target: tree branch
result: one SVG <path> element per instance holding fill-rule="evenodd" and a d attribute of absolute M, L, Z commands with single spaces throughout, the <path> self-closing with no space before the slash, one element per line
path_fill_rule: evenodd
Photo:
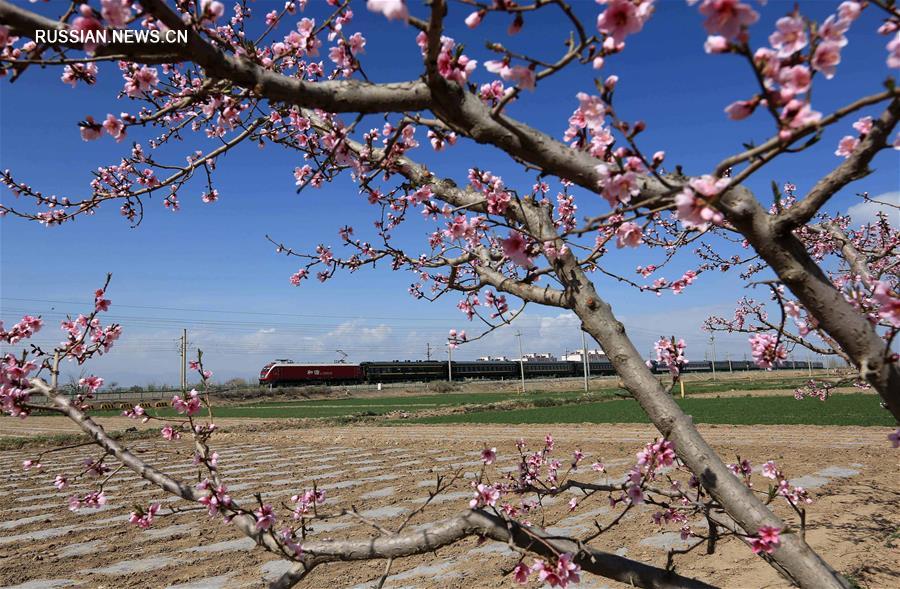
<path fill-rule="evenodd" d="M 900 98 L 895 97 L 879 118 L 874 121 L 871 132 L 862 139 L 852 154 L 831 172 L 819 180 L 805 198 L 775 217 L 773 221 L 773 230 L 775 234 L 781 236 L 808 222 L 832 196 L 848 184 L 864 177 L 872 171 L 867 167 L 877 153 L 888 145 L 890 135 L 900 118 Z"/>

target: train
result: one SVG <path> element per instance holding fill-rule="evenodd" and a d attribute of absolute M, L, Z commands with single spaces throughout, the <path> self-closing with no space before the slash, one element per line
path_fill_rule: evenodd
<path fill-rule="evenodd" d="M 584 377 L 584 364 L 579 361 L 529 361 L 522 363 L 515 361 L 400 361 L 349 363 L 313 364 L 296 363 L 290 360 L 277 360 L 264 365 L 259 376 L 259 385 L 273 387 L 315 385 L 336 385 L 442 381 L 453 380 L 499 380 L 520 379 L 523 368 L 525 379 Z M 698 373 L 725 372 L 761 370 L 754 362 L 743 360 L 742 361 L 690 361 L 682 369 L 682 373 Z M 781 370 L 794 370 L 823 369 L 822 362 L 784 361 L 777 368 Z M 608 376 L 616 374 L 610 361 L 591 361 L 589 371 L 590 376 Z M 653 373 L 662 374 L 669 370 L 663 365 L 651 360 L 650 366 Z"/>

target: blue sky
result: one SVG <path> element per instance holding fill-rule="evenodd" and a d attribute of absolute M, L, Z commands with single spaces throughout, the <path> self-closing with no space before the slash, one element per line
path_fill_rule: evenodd
<path fill-rule="evenodd" d="M 125 325 L 120 347 L 88 369 L 119 383 L 176 382 L 179 373 L 175 339 L 186 326 L 193 342 L 204 348 L 217 378 L 254 377 L 261 365 L 275 356 L 314 361 L 334 360 L 337 348 L 349 352 L 350 360 L 424 358 L 426 342 L 444 358 L 443 341 L 449 327 L 468 327 L 452 296 L 436 303 L 413 300 L 406 292 L 411 276 L 382 269 L 338 277 L 323 285 L 311 280 L 296 289 L 287 282 L 297 263 L 276 254 L 265 233 L 298 249 L 312 250 L 317 243 L 336 244 L 338 227 L 351 224 L 363 240 L 370 234 L 372 212 L 347 179 L 296 195 L 291 170 L 304 162 L 293 152 L 247 145 L 219 160 L 216 181 L 221 199 L 210 206 L 199 201 L 203 186 L 197 182 L 180 193 L 181 212 L 165 211 L 158 197 L 146 201 L 144 222 L 131 230 L 112 205 L 94 216 L 51 229 L 7 217 L 0 222 L 0 316 L 9 325 L 25 312 L 42 313 L 49 323 L 37 341 L 55 343 L 62 314 L 80 312 L 107 272 L 113 272 L 111 318 Z M 615 103 L 621 117 L 646 120 L 649 129 L 639 137 L 645 151 L 666 150 L 670 167 L 679 162 L 690 175 L 709 172 L 721 158 L 740 150 L 742 142 L 765 139 L 773 129 L 762 113 L 742 122 L 729 121 L 721 111 L 730 101 L 751 97 L 755 85 L 747 66 L 734 56 L 707 56 L 703 51 L 702 16 L 680 1 L 662 1 L 642 33 L 628 38 L 624 54 L 610 58 L 599 74 L 620 76 Z M 34 69 L 14 84 L 0 83 L 0 162 L 20 179 L 48 193 L 75 197 L 86 194 L 92 167 L 117 161 L 133 140 L 146 144 L 148 136 L 135 129 L 121 145 L 107 137 L 87 144 L 81 140 L 76 124 L 88 114 L 101 120 L 107 112 L 134 111 L 135 106 L 115 98 L 123 83 L 115 65 L 106 65 L 96 87 L 73 89 L 59 81 L 59 69 Z M 701 360 L 708 353 L 707 338 L 697 327 L 710 312 L 729 315 L 744 290 L 735 274 L 706 274 L 681 296 L 641 294 L 598 277 L 597 284 L 629 328 L 640 349 L 647 350 L 658 335 L 678 334 L 688 339 L 688 358 Z M 880 16 L 870 7 L 852 27 L 836 78 L 816 81 L 813 108 L 826 112 L 879 89 L 889 72 L 885 64 L 887 38 L 874 34 Z M 374 81 L 408 80 L 420 74 L 414 29 L 369 13 L 361 3 L 347 31 L 362 31 L 368 39 L 363 66 Z M 449 35 L 466 44 L 466 53 L 481 62 L 492 57 L 483 47 L 484 38 L 551 57 L 567 33 L 562 20 L 530 16 L 518 37 L 506 36 L 507 18 L 491 16 L 473 32 L 461 25 L 468 10 L 453 4 L 448 19 Z M 581 345 L 576 319 L 558 310 L 532 307 L 517 325 L 456 353 L 457 358 L 516 353 L 515 328 L 522 332 L 526 350 L 560 352 Z M 560 138 L 580 90 L 590 92 L 595 71 L 586 66 L 570 68 L 512 106 L 509 112 Z M 840 160 L 832 154 L 841 135 L 852 133 L 852 118 L 830 130 L 808 153 L 778 159 L 747 183 L 767 200 L 771 181 L 796 183 L 801 194 Z M 502 153 L 463 143 L 435 157 L 420 129 L 417 136 L 424 146 L 412 154 L 438 172 L 464 183 L 466 170 L 475 164 L 502 176 L 509 185 L 526 191 L 534 181 Z M 874 195 L 898 191 L 898 154 L 884 151 L 875 161 L 877 172 L 835 198 L 831 208 L 841 211 L 856 203 L 854 192 L 864 189 Z M 752 31 L 754 47 L 765 43 L 776 19 L 792 9 L 793 3 L 770 1 Z M 625 274 L 660 258 L 643 250 L 612 253 L 606 265 Z M 401 230 L 401 242 L 416 252 L 424 248 L 429 225 L 417 220 Z M 718 338 L 718 357 L 743 358 L 749 351 L 744 336 Z M 185 143 L 161 152 L 177 164 L 195 147 L 209 149 L 207 141 L 191 137 Z M 801 12 L 821 20 L 837 6 L 837 2 L 800 2 Z M 581 194 L 581 213 L 605 210 L 607 205 L 596 196 Z M 575 5 L 591 27 L 599 8 L 586 0 Z M 304 15 L 321 18 L 325 4 L 312 0 Z M 255 2 L 258 17 L 281 3 Z M 674 280 L 687 265 L 686 261 L 662 275 Z M 479 83 L 494 79 L 480 67 L 473 79 Z M 48 13 L 60 10 L 60 2 L 37 8 Z M 4 189 L 0 199 L 7 204 L 14 198 Z M 425 15 L 413 2 L 413 14 Z"/>

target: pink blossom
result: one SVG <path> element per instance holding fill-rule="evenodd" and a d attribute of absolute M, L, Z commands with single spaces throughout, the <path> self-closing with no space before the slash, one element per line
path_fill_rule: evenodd
<path fill-rule="evenodd" d="M 825 20 L 819 28 L 818 33 L 822 41 L 835 43 L 840 47 L 846 46 L 848 42 L 844 34 L 849 30 L 851 21 L 842 19 L 835 19 L 835 15 L 831 15 Z"/>
<path fill-rule="evenodd" d="M 725 37 L 717 35 L 709 35 L 704 45 L 704 49 L 706 53 L 710 54 L 726 52 L 729 48 L 729 42 Z"/>
<path fill-rule="evenodd" d="M 131 75 L 124 75 L 126 82 L 124 89 L 125 93 L 131 97 L 136 97 L 140 96 L 142 92 L 145 92 L 158 85 L 158 73 L 156 68 L 151 68 L 143 66 Z"/>
<path fill-rule="evenodd" d="M 775 547 L 780 543 L 780 535 L 781 529 L 769 526 L 763 526 L 758 529 L 756 537 L 751 540 L 751 549 L 756 554 L 763 552 L 769 554 L 773 552 Z"/>
<path fill-rule="evenodd" d="M 481 458 L 485 465 L 490 465 L 495 461 L 496 457 L 496 448 L 489 448 L 485 447 L 481 453 Z"/>
<path fill-rule="evenodd" d="M 758 20 L 759 14 L 749 6 L 737 0 L 704 0 L 698 11 L 707 18 L 703 25 L 710 34 L 719 34 L 729 39 L 735 38 L 740 33 L 741 29 L 754 23 Z"/>
<path fill-rule="evenodd" d="M 694 191 L 686 187 L 675 196 L 676 212 L 676 216 L 687 229 L 696 229 L 702 231 L 707 229 L 711 223 L 717 225 L 722 223 L 724 219 L 722 213 L 706 205 L 704 201 L 698 197 Z"/>
<path fill-rule="evenodd" d="M 775 462 L 770 460 L 763 464 L 761 470 L 762 476 L 775 480 L 778 475 L 778 468 Z"/>
<path fill-rule="evenodd" d="M 509 238 L 500 240 L 503 253 L 514 263 L 525 268 L 529 268 L 533 266 L 533 262 L 527 252 L 527 243 L 525 239 L 519 232 L 512 230 L 509 234 Z"/>
<path fill-rule="evenodd" d="M 887 64 L 889 68 L 900 68 L 900 31 L 894 37 L 887 45 L 888 53 Z"/>
<path fill-rule="evenodd" d="M 483 11 L 479 10 L 471 13 L 466 17 L 465 22 L 466 26 L 473 29 L 477 27 L 481 22 L 484 16 Z"/>
<path fill-rule="evenodd" d="M 380 12 L 389 20 L 398 20 L 407 21 L 409 16 L 407 7 L 404 0 L 367 0 L 367 9 L 372 12 Z"/>
<path fill-rule="evenodd" d="M 139 405 L 135 405 L 133 408 L 129 409 L 123 411 L 122 415 L 134 419 L 143 418 L 143 422 L 149 421 L 149 417 L 147 417 L 144 408 Z"/>
<path fill-rule="evenodd" d="M 839 5 L 838 12 L 840 19 L 850 21 L 854 21 L 859 17 L 863 7 L 858 2 L 849 0 L 843 2 Z"/>
<path fill-rule="evenodd" d="M 875 285 L 872 298 L 879 306 L 878 312 L 879 316 L 889 322 L 895 327 L 900 327 L 900 297 L 894 291 L 893 293 L 888 283 L 879 280 Z"/>
<path fill-rule="evenodd" d="M 124 139 L 126 134 L 124 122 L 116 117 L 112 114 L 108 114 L 106 119 L 102 124 L 103 129 L 118 142 L 120 142 Z"/>
<path fill-rule="evenodd" d="M 258 531 L 262 531 L 267 530 L 273 526 L 275 522 L 275 515 L 273 507 L 267 504 L 264 504 L 254 512 L 257 521 L 255 526 Z"/>
<path fill-rule="evenodd" d="M 684 354 L 686 347 L 684 340 L 680 338 L 676 343 L 673 339 L 660 338 L 654 345 L 658 362 L 668 367 L 669 371 L 673 376 L 677 376 L 682 368 L 688 361 Z"/>
<path fill-rule="evenodd" d="M 154 517 L 160 508 L 160 504 L 158 502 L 150 505 L 147 511 L 136 511 L 130 513 L 129 522 L 141 529 L 149 529 L 152 525 Z"/>
<path fill-rule="evenodd" d="M 437 61 L 438 73 L 446 79 L 462 84 L 466 82 L 470 74 L 474 71 L 477 66 L 477 61 L 469 58 L 463 54 L 457 56 L 454 50 L 456 46 L 454 39 L 446 37 L 441 37 L 442 46 Z"/>
<path fill-rule="evenodd" d="M 230 495 L 228 495 L 226 486 L 222 485 L 215 489 L 210 489 L 211 483 L 207 480 L 197 484 L 198 490 L 210 490 L 209 494 L 199 499 L 198 502 L 207 507 L 209 516 L 215 516 L 221 511 L 230 506 L 232 502 Z"/>
<path fill-rule="evenodd" d="M 837 150 L 835 151 L 835 155 L 846 158 L 848 158 L 857 147 L 860 142 L 858 138 L 849 135 L 843 137 L 840 141 Z"/>
<path fill-rule="evenodd" d="M 731 103 L 725 108 L 725 112 L 728 117 L 733 120 L 743 120 L 752 114 L 759 102 L 758 100 L 740 100 Z"/>
<path fill-rule="evenodd" d="M 87 4 L 83 4 L 78 8 L 81 15 L 74 19 L 72 23 L 71 29 L 77 32 L 85 38 L 92 34 L 96 36 L 104 28 L 100 22 L 93 16 L 93 11 Z M 84 51 L 89 54 L 94 54 L 98 46 L 97 42 L 87 42 L 83 44 Z"/>
<path fill-rule="evenodd" d="M 113 28 L 124 28 L 128 20 L 133 15 L 130 8 L 131 0 L 101 0 L 101 15 Z"/>
<path fill-rule="evenodd" d="M 361 53 L 365 53 L 364 48 L 366 44 L 366 40 L 364 36 L 360 33 L 356 31 L 348 40 L 348 44 L 350 48 L 351 54 L 355 56 Z"/>
<path fill-rule="evenodd" d="M 81 497 L 75 496 L 71 496 L 68 501 L 70 511 L 76 512 L 83 507 L 98 509 L 107 503 L 107 499 L 105 495 L 102 491 L 92 491 Z"/>
<path fill-rule="evenodd" d="M 223 16 L 225 8 L 222 2 L 215 0 L 201 0 L 200 4 L 201 10 L 202 20 L 214 22 Z"/>
<path fill-rule="evenodd" d="M 809 68 L 803 65 L 797 65 L 781 69 L 779 73 L 779 81 L 782 86 L 782 90 L 781 95 L 784 100 L 790 100 L 797 94 L 803 93 L 808 91 L 810 87 L 812 78 Z"/>
<path fill-rule="evenodd" d="M 812 59 L 811 64 L 812 68 L 822 73 L 828 79 L 834 78 L 836 67 L 841 61 L 841 48 L 839 44 L 832 41 L 824 41 L 818 45 Z"/>
<path fill-rule="evenodd" d="M 536 75 L 535 70 L 529 67 L 515 66 L 510 69 L 510 81 L 515 81 L 520 88 L 532 91 L 535 89 L 536 79 Z"/>
<path fill-rule="evenodd" d="M 85 121 L 79 124 L 81 137 L 85 141 L 97 140 L 101 135 L 103 129 L 101 125 L 95 122 L 91 116 L 87 116 Z"/>
<path fill-rule="evenodd" d="M 767 333 L 760 333 L 754 335 L 749 339 L 751 346 L 752 355 L 755 363 L 761 368 L 766 369 L 770 369 L 783 360 L 787 359 L 787 352 L 783 346 L 778 344 L 777 336 Z"/>
<path fill-rule="evenodd" d="M 776 31 L 770 35 L 769 40 L 772 47 L 777 50 L 777 56 L 781 58 L 787 58 L 804 48 L 807 44 L 808 40 L 803 19 L 798 16 L 787 16 L 779 19 L 776 23 Z"/>
<path fill-rule="evenodd" d="M 56 489 L 60 491 L 65 490 L 69 485 L 67 477 L 63 475 L 56 475 L 55 479 L 53 484 Z"/>
<path fill-rule="evenodd" d="M 813 111 L 808 102 L 793 99 L 788 102 L 783 109 L 781 115 L 782 123 L 786 125 L 789 129 L 799 129 L 805 127 L 810 124 L 818 122 L 821 118 L 821 113 L 817 111 Z"/>
<path fill-rule="evenodd" d="M 478 508 L 488 506 L 494 506 L 500 497 L 500 492 L 493 486 L 480 483 L 476 487 L 474 493 L 474 497 L 470 502 L 470 508 Z"/>
<path fill-rule="evenodd" d="M 626 492 L 628 498 L 632 504 L 640 504 L 644 503 L 644 495 L 640 485 L 636 484 L 632 484 L 627 487 Z"/>
<path fill-rule="evenodd" d="M 170 425 L 165 425 L 161 430 L 161 434 L 164 439 L 171 441 L 176 440 L 181 438 L 181 434 Z"/>
<path fill-rule="evenodd" d="M 201 405 L 201 400 L 197 391 L 192 389 L 186 399 L 183 399 L 177 395 L 174 395 L 172 399 L 172 405 L 179 414 L 185 414 L 189 416 L 192 416 L 199 412 Z"/>
<path fill-rule="evenodd" d="M 630 0 L 609 0 L 606 9 L 598 16 L 597 27 L 599 31 L 611 37 L 617 43 L 623 42 L 626 36 L 639 32 L 645 23 L 638 14 L 638 7 Z"/>
<path fill-rule="evenodd" d="M 854 122 L 852 126 L 856 130 L 862 135 L 866 135 L 870 133 L 873 127 L 873 120 L 871 116 L 865 116 Z"/>
<path fill-rule="evenodd" d="M 79 386 L 87 388 L 91 393 L 95 392 L 102 386 L 104 382 L 103 378 L 94 375 L 90 375 L 90 376 L 79 379 Z"/>
<path fill-rule="evenodd" d="M 556 564 L 552 565 L 542 560 L 536 559 L 531 568 L 531 572 L 537 573 L 540 581 L 551 587 L 559 587 L 566 588 L 570 583 L 577 584 L 580 580 L 580 567 L 574 563 L 572 554 L 568 553 L 564 553 L 559 556 Z M 527 581 L 527 575 L 524 575 L 525 580 Z"/>
<path fill-rule="evenodd" d="M 32 469 L 38 471 L 42 471 L 43 465 L 38 461 L 31 460 L 26 458 L 22 463 L 23 470 L 28 471 Z"/>
<path fill-rule="evenodd" d="M 626 203 L 630 202 L 631 198 L 639 194 L 640 190 L 638 186 L 638 175 L 631 171 L 623 172 L 615 172 L 611 173 L 606 165 L 600 164 L 595 169 L 601 177 L 600 184 L 603 189 L 602 195 L 607 200 L 611 207 L 615 207 L 620 203 Z"/>
<path fill-rule="evenodd" d="M 641 228 L 636 223 L 630 222 L 626 222 L 619 226 L 616 232 L 617 240 L 616 244 L 617 248 L 630 247 L 636 247 L 642 243 L 643 243 L 642 236 L 643 237 Z"/>

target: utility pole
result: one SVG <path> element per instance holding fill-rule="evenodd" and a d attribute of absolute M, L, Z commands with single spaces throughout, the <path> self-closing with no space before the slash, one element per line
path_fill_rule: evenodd
<path fill-rule="evenodd" d="M 710 341 L 712 348 L 712 360 L 711 364 L 712 368 L 712 374 L 713 380 L 716 380 L 716 370 L 715 366 L 716 360 L 715 339 L 715 335 L 711 333 L 710 337 Z"/>
<path fill-rule="evenodd" d="M 426 344 L 426 355 L 427 361 L 431 361 L 431 349 L 430 342 Z"/>
<path fill-rule="evenodd" d="M 188 345 L 186 328 L 182 330 L 181 347 L 181 386 L 182 394 L 186 393 L 187 379 L 187 349 Z"/>
<path fill-rule="evenodd" d="M 583 370 L 584 374 L 584 389 L 586 393 L 589 392 L 589 379 L 590 371 L 587 347 L 586 344 L 586 335 L 583 329 L 581 333 L 582 337 Z"/>
<path fill-rule="evenodd" d="M 448 381 L 452 383 L 453 376 L 452 373 L 452 354 L 453 346 L 448 344 Z"/>
<path fill-rule="evenodd" d="M 811 362 L 811 356 L 808 352 L 807 355 L 807 362 L 808 374 L 811 378 L 812 375 Z"/>
<path fill-rule="evenodd" d="M 521 379 L 522 393 L 525 394 L 525 379 L 524 360 L 524 356 L 522 346 L 521 333 L 517 330 L 516 335 L 518 340 L 520 355 L 520 365 Z"/>

